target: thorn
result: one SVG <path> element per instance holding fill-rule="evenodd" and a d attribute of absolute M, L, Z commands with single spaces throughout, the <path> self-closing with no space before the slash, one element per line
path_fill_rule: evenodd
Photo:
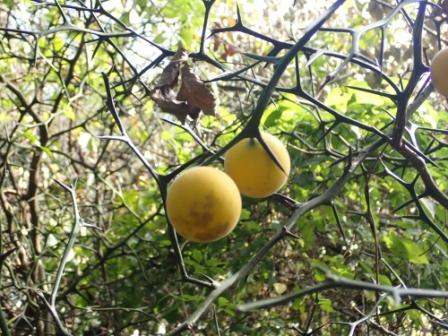
<path fill-rule="evenodd" d="M 280 203 L 286 206 L 294 209 L 299 207 L 300 205 L 301 204 L 293 199 L 281 194 L 277 193 L 275 193 L 275 194 L 271 196 L 273 200 L 277 200 Z"/>
<path fill-rule="evenodd" d="M 96 137 L 101 140 L 115 140 L 120 141 L 127 142 L 127 141 L 126 137 L 120 136 L 114 136 L 102 135 L 104 136 L 97 135 Z"/>
<path fill-rule="evenodd" d="M 255 136 L 263 148 L 274 162 L 285 175 L 287 175 L 285 170 L 280 163 L 269 147 L 264 141 L 259 130 L 257 130 L 257 134 Z"/>
<path fill-rule="evenodd" d="M 64 189 L 69 192 L 71 191 L 71 188 L 67 185 L 60 181 L 56 179 L 53 179 L 58 185 Z"/>
<path fill-rule="evenodd" d="M 296 234 L 292 232 L 291 232 L 289 228 L 285 226 L 284 227 L 283 225 L 282 230 L 286 236 L 289 236 L 296 239 L 300 239 L 300 237 Z"/>
<path fill-rule="evenodd" d="M 242 25 L 242 21 L 240 11 L 238 3 L 237 5 L 237 24 Z"/>
<path fill-rule="evenodd" d="M 7 257 L 13 253 L 13 252 L 17 250 L 17 247 L 15 247 L 10 250 L 2 254 L 0 254 L 0 264 L 4 261 L 5 261 Z"/>
<path fill-rule="evenodd" d="M 198 273 L 210 282 L 210 284 L 213 288 L 217 288 L 219 284 L 219 282 L 214 280 L 214 279 L 209 276 L 208 275 L 203 273 Z"/>
<path fill-rule="evenodd" d="M 333 125 L 330 126 L 324 133 L 316 142 L 315 144 L 318 145 L 337 125 L 338 127 L 339 121 L 337 120 L 335 120 L 333 124 Z M 324 124 L 323 126 L 325 126 Z"/>
<path fill-rule="evenodd" d="M 98 231 L 104 231 L 104 230 L 96 225 L 84 222 L 83 220 L 82 222 L 82 226 L 87 228 L 91 228 Z"/>

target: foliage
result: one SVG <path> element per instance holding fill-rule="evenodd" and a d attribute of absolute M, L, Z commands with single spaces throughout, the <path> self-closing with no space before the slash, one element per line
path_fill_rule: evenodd
<path fill-rule="evenodd" d="M 447 106 L 445 98 L 432 91 L 428 69 L 432 56 L 447 45 L 447 2 L 399 1 L 257 1 L 209 0 L 107 1 L 3 1 L 0 5 L 0 330 L 6 335 L 160 335 L 164 334 L 217 335 L 445 335 L 448 328 L 448 258 L 448 179 Z M 244 198 L 240 223 L 228 237 L 210 244 L 200 244 L 182 241 L 167 222 L 163 205 L 169 181 L 187 167 L 200 164 L 222 167 L 221 156 L 235 142 L 246 136 L 260 137 L 260 128 L 278 136 L 286 143 L 293 163 L 289 180 L 282 192 L 261 200 Z M 189 52 L 188 64 L 216 96 L 216 114 L 186 119 L 184 123 L 163 112 L 150 97 L 162 73 L 181 45 Z"/>

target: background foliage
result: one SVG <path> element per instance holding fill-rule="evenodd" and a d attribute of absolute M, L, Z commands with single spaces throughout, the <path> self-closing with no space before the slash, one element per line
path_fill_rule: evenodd
<path fill-rule="evenodd" d="M 446 4 L 415 1 L 339 1 L 341 6 L 333 9 L 322 27 L 315 26 L 318 18 L 334 4 L 330 1 L 246 1 L 238 7 L 234 0 L 85 1 L 3 1 L 0 5 L 0 226 L 0 324 L 3 334 L 150 335 L 182 332 L 192 335 L 406 335 L 445 335 L 448 325 L 446 294 L 396 297 L 360 288 L 332 288 L 290 298 L 287 303 L 264 309 L 249 309 L 246 303 L 293 293 L 340 276 L 380 286 L 409 287 L 444 290 L 448 281 L 447 217 L 448 163 L 446 98 L 432 92 L 427 65 L 435 52 L 447 44 Z M 176 242 L 167 225 L 158 177 L 200 161 L 221 166 L 211 152 L 220 150 L 241 133 L 256 115 L 261 117 L 261 128 L 281 137 L 288 147 L 294 169 L 282 193 L 261 201 L 245 199 L 240 223 L 232 234 L 222 240 L 205 245 L 180 242 L 184 262 L 180 262 Z M 189 63 L 217 97 L 216 115 L 187 120 L 184 125 L 158 108 L 149 97 L 163 69 L 180 45 L 190 52 Z M 116 108 L 129 138 L 154 170 L 152 177 L 130 146 L 101 135 L 120 135 L 107 98 L 102 73 L 109 79 Z M 288 65 L 278 83 L 269 83 L 289 51 L 311 27 L 314 32 Z M 73 213 L 69 190 L 80 208 Z M 261 97 L 271 98 L 266 109 L 260 105 Z M 210 14 L 204 36 L 202 32 L 205 14 Z M 179 271 L 179 266 L 185 266 L 191 278 Z M 374 22 L 381 22 L 375 29 L 364 30 Z M 227 285 L 235 274 L 241 278 Z M 81 219 L 73 225 L 77 213 Z"/>

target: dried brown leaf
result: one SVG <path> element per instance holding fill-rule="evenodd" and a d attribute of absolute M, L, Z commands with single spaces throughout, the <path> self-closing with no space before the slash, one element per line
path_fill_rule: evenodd
<path fill-rule="evenodd" d="M 187 53 L 184 48 L 180 48 L 173 57 L 171 61 L 163 71 L 160 79 L 154 90 L 150 93 L 151 97 L 161 110 L 174 115 L 183 123 L 188 115 L 193 119 L 197 119 L 202 109 L 205 114 L 214 115 L 215 100 L 212 94 L 209 90 L 191 70 L 190 66 L 186 63 Z M 174 90 L 178 81 L 180 73 L 181 75 L 181 84 L 178 94 Z"/>
<path fill-rule="evenodd" d="M 182 48 L 179 48 L 168 65 L 164 69 L 158 82 L 156 88 L 164 88 L 165 91 L 168 88 L 173 88 L 176 86 L 178 79 L 180 66 L 185 58 L 186 58 L 187 54 L 186 50 Z"/>
<path fill-rule="evenodd" d="M 191 118 L 195 119 L 199 116 L 200 108 L 189 105 L 186 101 L 183 101 L 176 99 L 175 91 L 171 90 L 167 91 L 163 91 L 159 88 L 152 91 L 151 97 L 158 106 L 163 111 L 175 115 L 183 124 L 188 114 Z"/>
<path fill-rule="evenodd" d="M 177 100 L 186 101 L 189 105 L 197 107 L 201 110 L 207 115 L 215 115 L 215 99 L 212 93 L 196 75 L 192 71 L 188 64 L 184 64 L 181 70 L 182 78 L 181 87 L 177 96 Z"/>

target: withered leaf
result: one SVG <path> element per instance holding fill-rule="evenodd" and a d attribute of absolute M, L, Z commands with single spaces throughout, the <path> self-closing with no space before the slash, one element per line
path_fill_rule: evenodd
<path fill-rule="evenodd" d="M 200 108 L 189 105 L 186 101 L 183 101 L 176 99 L 176 93 L 172 90 L 162 90 L 161 88 L 157 88 L 151 92 L 151 97 L 154 101 L 164 112 L 169 113 L 175 115 L 183 124 L 188 114 L 191 118 L 195 119 L 199 116 Z"/>
<path fill-rule="evenodd" d="M 178 94 L 177 99 L 182 101 L 186 101 L 189 105 L 197 107 L 203 111 L 207 115 L 214 115 L 215 111 L 215 99 L 212 93 L 196 75 L 192 72 L 190 67 L 187 63 L 182 66 L 181 73 L 182 77 L 181 86 Z"/>
<path fill-rule="evenodd" d="M 163 92 L 168 88 L 174 88 L 177 83 L 179 75 L 179 70 L 183 59 L 186 59 L 187 55 L 188 55 L 185 49 L 179 48 L 168 65 L 164 69 L 158 82 L 156 88 L 163 88 Z"/>
<path fill-rule="evenodd" d="M 194 119 L 197 119 L 201 110 L 206 114 L 213 115 L 215 106 L 215 99 L 211 92 L 192 71 L 187 62 L 188 55 L 185 49 L 180 48 L 173 57 L 171 61 L 163 71 L 156 87 L 150 93 L 151 97 L 158 106 L 165 112 L 175 115 L 181 122 L 185 122 L 186 117 L 189 116 Z M 181 83 L 179 91 L 176 96 L 175 88 L 181 74 Z"/>

